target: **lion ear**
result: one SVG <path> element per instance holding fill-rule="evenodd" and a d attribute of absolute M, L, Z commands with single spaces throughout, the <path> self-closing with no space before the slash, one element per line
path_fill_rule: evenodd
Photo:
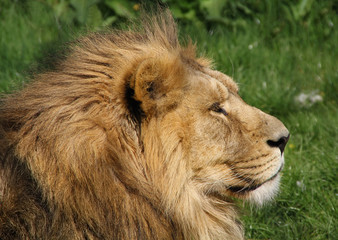
<path fill-rule="evenodd" d="M 134 77 L 134 87 L 133 87 L 135 94 L 135 99 L 142 102 L 146 100 L 154 100 L 160 97 L 161 79 L 162 75 L 160 69 L 162 68 L 158 65 L 161 63 L 156 63 L 155 59 L 147 59 L 140 63 L 136 70 Z"/>
<path fill-rule="evenodd" d="M 170 93 L 180 88 L 182 84 L 183 76 L 183 69 L 182 64 L 179 58 L 167 58 L 163 57 L 161 58 L 149 58 L 141 62 L 137 67 L 134 73 L 134 79 L 130 82 L 131 86 L 130 86 L 134 91 L 134 96 L 135 100 L 141 102 L 142 110 L 146 112 L 149 110 L 164 104 L 170 100 Z"/>

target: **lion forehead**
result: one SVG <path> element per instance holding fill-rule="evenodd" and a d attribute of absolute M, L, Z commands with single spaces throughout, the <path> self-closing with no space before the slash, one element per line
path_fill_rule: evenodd
<path fill-rule="evenodd" d="M 231 93 L 237 94 L 238 89 L 237 85 L 231 78 L 224 74 L 220 72 L 212 70 L 208 68 L 209 69 L 203 69 L 203 71 L 195 71 L 189 74 L 188 78 L 189 86 L 186 91 L 193 99 L 194 97 L 194 102 L 199 102 L 199 105 L 203 105 L 203 103 L 207 104 L 211 104 L 216 102 L 220 103 L 224 103 L 229 97 Z"/>
<path fill-rule="evenodd" d="M 224 85 L 230 91 L 236 93 L 238 92 L 239 88 L 235 81 L 232 78 L 225 74 L 219 71 L 208 68 L 204 68 L 204 70 L 203 72 L 211 77 Z"/>

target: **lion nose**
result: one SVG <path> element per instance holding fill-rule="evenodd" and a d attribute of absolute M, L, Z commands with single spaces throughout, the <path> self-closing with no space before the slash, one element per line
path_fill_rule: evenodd
<path fill-rule="evenodd" d="M 290 134 L 287 135 L 289 136 L 283 136 L 277 141 L 272 140 L 268 140 L 267 143 L 270 147 L 278 147 L 280 150 L 282 154 L 284 150 L 287 143 L 289 139 Z"/>

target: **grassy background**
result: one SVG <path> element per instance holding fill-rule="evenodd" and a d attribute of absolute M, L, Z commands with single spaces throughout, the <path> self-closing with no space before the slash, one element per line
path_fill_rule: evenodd
<path fill-rule="evenodd" d="M 337 226 L 338 191 L 337 186 L 338 159 L 337 144 L 338 117 L 337 110 L 338 77 L 337 60 L 337 6 L 324 1 L 314 4 L 306 17 L 297 22 L 298 15 L 294 14 L 294 22 L 287 19 L 287 15 L 279 16 L 279 6 L 275 0 L 275 6 L 267 1 L 261 1 L 264 7 L 241 25 L 219 25 L 210 21 L 207 25 L 192 24 L 180 19 L 181 35 L 190 35 L 197 44 L 200 53 L 214 59 L 216 68 L 233 77 L 240 84 L 240 93 L 247 102 L 281 119 L 291 132 L 291 138 L 286 150 L 286 164 L 283 174 L 280 193 L 275 201 L 260 209 L 243 203 L 243 219 L 246 230 L 246 237 L 252 239 L 338 239 Z M 81 24 L 74 24 L 70 21 L 66 24 L 62 24 L 57 17 L 56 10 L 40 1 L 28 1 L 24 3 L 4 0 L 0 5 L 0 92 L 8 92 L 20 88 L 29 78 L 30 73 L 36 70 L 45 55 L 53 56 L 49 50 L 56 49 L 65 42 L 82 32 Z"/>

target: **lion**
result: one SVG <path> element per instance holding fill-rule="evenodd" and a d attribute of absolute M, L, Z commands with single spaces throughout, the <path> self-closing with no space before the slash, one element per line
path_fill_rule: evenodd
<path fill-rule="evenodd" d="M 190 42 L 182 46 L 178 41 L 176 25 L 168 9 L 151 16 L 142 21 L 142 27 L 89 34 L 72 43 L 68 52 L 55 68 L 36 75 L 23 89 L 2 98 L 0 110 L 0 239 L 240 239 L 244 238 L 244 231 L 236 210 L 234 198 L 244 199 L 261 204 L 274 197 L 277 191 L 284 160 L 284 149 L 289 137 L 289 132 L 279 120 L 245 103 L 238 94 L 238 85 L 228 76 L 213 69 L 209 59 L 196 56 L 196 46 Z"/>

